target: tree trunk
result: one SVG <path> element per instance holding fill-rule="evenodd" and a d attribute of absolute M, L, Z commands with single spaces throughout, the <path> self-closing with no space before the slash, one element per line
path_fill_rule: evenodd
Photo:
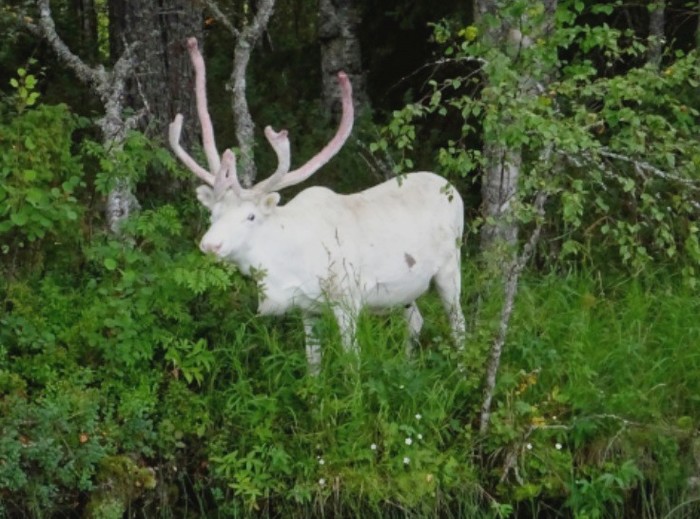
<path fill-rule="evenodd" d="M 483 152 L 485 163 L 482 178 L 482 212 L 485 222 L 481 230 L 480 242 L 481 250 L 485 252 L 504 246 L 512 249 L 516 246 L 518 238 L 518 223 L 513 212 L 514 203 L 517 197 L 522 160 L 522 151 L 501 141 L 500 135 L 492 135 L 490 141 L 485 142 Z M 502 8 L 500 0 L 475 0 L 475 21 L 484 28 L 484 40 L 502 52 L 511 55 L 519 53 L 521 49 L 529 47 L 536 38 L 545 37 L 552 29 L 557 0 L 543 0 L 545 15 L 543 23 L 530 34 L 521 34 L 522 20 L 509 20 L 500 16 Z M 536 78 L 524 73 L 517 87 L 516 95 L 534 95 L 536 86 L 544 82 L 546 78 Z M 505 128 L 509 125 L 508 114 L 499 114 L 499 127 Z M 488 15 L 501 20 L 500 24 L 485 24 L 481 21 Z M 503 257 L 502 266 L 509 264 L 509 258 Z"/>
<path fill-rule="evenodd" d="M 522 159 L 522 151 L 519 146 L 509 145 L 499 131 L 508 127 L 511 119 L 506 109 L 496 115 L 496 124 L 486 136 L 483 151 L 484 162 L 482 180 L 482 211 L 485 221 L 481 231 L 481 252 L 494 253 L 487 256 L 488 260 L 496 260 L 502 274 L 504 297 L 498 333 L 491 346 L 487 367 L 479 430 L 485 435 L 489 428 L 492 401 L 495 393 L 497 376 L 518 288 L 519 276 L 533 252 L 539 238 L 547 195 L 540 191 L 535 198 L 535 207 L 540 218 L 533 233 L 519 254 L 517 249 L 519 226 L 513 208 L 518 197 Z M 517 66 L 519 53 L 539 39 L 545 39 L 554 27 L 554 15 L 558 0 L 543 0 L 544 13 L 538 24 L 524 23 L 531 21 L 524 19 L 508 19 L 502 15 L 501 0 L 475 0 L 475 17 L 478 24 L 488 15 L 500 20 L 501 24 L 482 24 L 485 41 L 511 58 L 512 66 Z M 516 96 L 533 96 L 546 84 L 550 71 L 536 63 L 529 62 L 515 84 L 510 85 L 513 91 L 506 94 Z M 530 34 L 521 33 L 522 27 L 529 27 Z M 488 77 L 488 63 L 485 69 Z"/>
<path fill-rule="evenodd" d="M 648 62 L 655 67 L 659 68 L 661 61 L 665 40 L 665 12 L 666 2 L 663 0 L 657 0 L 655 7 L 650 13 L 649 30 L 648 57 Z"/>
<path fill-rule="evenodd" d="M 97 17 L 94 0 L 72 0 L 72 7 L 78 20 L 80 30 L 78 35 L 80 39 L 80 46 L 82 53 L 88 61 L 94 62 L 98 56 L 98 40 Z"/>
<path fill-rule="evenodd" d="M 59 59 L 74 72 L 78 80 L 88 85 L 99 98 L 104 108 L 104 115 L 98 119 L 97 123 L 101 130 L 103 143 L 106 150 L 117 150 L 122 144 L 128 130 L 134 128 L 138 123 L 140 114 L 125 116 L 123 103 L 127 80 L 133 74 L 134 64 L 131 58 L 133 47 L 127 48 L 109 72 L 102 66 L 90 66 L 77 55 L 73 53 L 57 33 L 50 6 L 49 0 L 38 0 L 39 16 L 37 24 L 25 17 L 24 23 L 30 31 L 46 40 Z M 106 216 L 109 228 L 118 235 L 122 222 L 134 211 L 138 209 L 138 203 L 131 191 L 131 186 L 123 179 L 118 179 L 116 185 L 109 194 L 106 209 Z"/>
<path fill-rule="evenodd" d="M 234 52 L 232 73 L 226 88 L 232 92 L 232 109 L 234 115 L 237 141 L 239 145 L 238 161 L 239 180 L 245 188 L 252 186 L 257 175 L 257 171 L 254 159 L 254 130 L 255 126 L 250 113 L 246 95 L 246 76 L 252 50 L 266 29 L 275 5 L 275 0 L 257 0 L 255 14 L 240 32 L 233 29 L 234 34 L 237 38 Z"/>
<path fill-rule="evenodd" d="M 696 49 L 699 53 L 700 51 L 700 0 L 698 0 L 697 11 L 697 24 L 695 36 L 696 38 Z"/>
<path fill-rule="evenodd" d="M 321 46 L 322 92 L 324 105 L 328 113 L 333 114 L 334 118 L 339 118 L 341 111 L 338 89 L 337 74 L 341 70 L 346 72 L 350 78 L 353 85 L 355 107 L 358 112 L 368 102 L 365 85 L 366 81 L 362 67 L 361 50 L 358 35 L 358 28 L 361 22 L 361 16 L 355 2 L 351 0 L 319 0 L 319 24 L 318 33 Z"/>
<path fill-rule="evenodd" d="M 110 44 L 112 57 L 121 55 L 127 43 L 140 42 L 134 51 L 134 60 L 136 64 L 136 73 L 127 86 L 127 105 L 135 110 L 145 109 L 148 116 L 142 129 L 165 139 L 168 126 L 174 115 L 181 112 L 187 121 L 196 121 L 196 107 L 193 94 L 192 75 L 185 43 L 187 37 L 196 36 L 201 42 L 202 22 L 202 9 L 197 3 L 190 0 L 109 0 L 110 18 Z M 185 145 L 198 141 L 194 125 L 187 125 L 182 138 Z"/>
<path fill-rule="evenodd" d="M 518 234 L 518 226 L 512 212 L 512 203 L 517 193 L 522 159 L 520 149 L 510 148 L 506 144 L 499 142 L 499 135 L 493 135 L 491 141 L 486 141 L 483 148 L 484 168 L 482 178 L 482 214 L 484 218 L 484 224 L 481 230 L 480 242 L 481 250 L 485 252 L 490 251 L 501 245 L 516 246 Z M 506 52 L 507 35 L 510 29 L 510 24 L 503 20 L 503 24 L 481 24 L 485 27 L 484 40 Z M 487 15 L 498 17 L 500 6 L 499 0 L 475 0 L 475 20 L 478 25 Z M 500 126 L 507 127 L 507 114 L 499 115 Z"/>

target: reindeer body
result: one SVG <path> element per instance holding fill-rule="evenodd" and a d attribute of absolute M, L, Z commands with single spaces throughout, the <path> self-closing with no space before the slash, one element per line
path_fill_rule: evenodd
<path fill-rule="evenodd" d="M 312 187 L 302 192 L 286 205 L 277 207 L 265 218 L 247 219 L 248 214 L 234 206 L 230 212 L 224 212 L 203 238 L 201 246 L 203 250 L 211 250 L 211 243 L 224 243 L 242 227 L 253 227 L 244 238 L 230 241 L 235 250 L 224 247 L 216 252 L 222 259 L 232 261 L 247 275 L 252 268 L 260 272 L 261 295 L 259 313 L 266 315 L 279 315 L 295 307 L 308 311 L 317 311 L 319 304 L 326 303 L 379 310 L 394 306 L 410 304 L 427 290 L 432 279 L 442 270 L 459 264 L 459 249 L 463 228 L 463 208 L 461 198 L 454 190 L 446 191 L 447 181 L 433 173 L 421 172 L 406 175 L 356 194 L 340 195 L 326 188 Z"/>
<path fill-rule="evenodd" d="M 206 106 L 203 62 L 194 39 L 189 39 L 189 47 L 197 77 L 196 90 L 205 151 L 211 172 L 196 164 L 178 144 L 182 118 L 178 115 L 171 126 L 170 141 L 176 155 L 208 185 L 197 188 L 198 199 L 212 212 L 211 225 L 200 244 L 201 250 L 233 263 L 246 275 L 256 274 L 260 289 L 259 314 L 280 315 L 293 308 L 302 309 L 307 337 L 306 351 L 311 373 L 319 373 L 322 347 L 313 331 L 314 319 L 323 305 L 330 305 L 337 318 L 345 349 L 356 349 L 355 326 L 360 311 L 365 308 L 375 311 L 404 305 L 411 338 L 414 342 L 424 322 L 414 301 L 434 282 L 449 317 L 454 340 L 461 348 L 465 332 L 465 324 L 460 305 L 460 248 L 463 231 L 463 203 L 457 191 L 443 178 L 428 172 L 411 173 L 355 194 L 342 195 L 321 187 L 311 187 L 301 192 L 285 205 L 278 205 L 280 197 L 277 191 L 305 180 L 336 154 L 349 135 L 352 125 L 351 87 L 346 75 L 339 74 L 343 103 L 343 114 L 337 134 L 326 147 L 302 167 L 290 172 L 289 144 L 286 131 L 278 133 L 267 127 L 265 134 L 278 156 L 279 166 L 273 175 L 250 189 L 243 189 L 238 182 L 235 170 L 235 156 L 228 150 L 219 159 Z"/>

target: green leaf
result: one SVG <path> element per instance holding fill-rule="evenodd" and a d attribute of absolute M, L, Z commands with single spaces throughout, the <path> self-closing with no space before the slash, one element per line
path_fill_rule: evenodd
<path fill-rule="evenodd" d="M 11 214 L 10 219 L 15 225 L 20 227 L 26 225 L 28 218 L 27 213 L 21 210 Z"/>
<path fill-rule="evenodd" d="M 105 258 L 103 262 L 105 268 L 109 271 L 113 271 L 115 270 L 117 266 L 117 262 L 112 258 Z"/>

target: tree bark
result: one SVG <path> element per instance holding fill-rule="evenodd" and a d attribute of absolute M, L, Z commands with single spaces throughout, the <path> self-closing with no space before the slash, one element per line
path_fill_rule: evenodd
<path fill-rule="evenodd" d="M 102 133 L 103 146 L 109 151 L 119 149 L 124 141 L 127 132 L 138 124 L 140 114 L 124 117 L 124 98 L 127 78 L 132 74 L 134 67 L 131 57 L 131 48 L 126 49 L 116 62 L 112 70 L 108 71 L 101 65 L 93 67 L 88 65 L 67 46 L 57 33 L 51 13 L 49 0 L 36 0 L 39 11 L 38 25 L 26 21 L 30 31 L 46 40 L 60 60 L 73 71 L 78 79 L 89 86 L 102 102 L 105 114 L 96 121 Z M 118 234 L 122 222 L 133 212 L 139 209 L 138 202 L 131 192 L 131 188 L 126 180 L 118 180 L 108 195 L 106 214 L 108 226 L 113 232 Z"/>
<path fill-rule="evenodd" d="M 361 16 L 354 0 L 319 0 L 319 22 L 318 35 L 321 47 L 322 90 L 323 102 L 327 112 L 337 119 L 341 112 L 338 89 L 337 73 L 342 70 L 349 76 L 353 85 L 355 108 L 358 112 L 368 101 L 366 90 L 366 81 L 365 74 L 362 69 L 361 49 L 358 34 L 358 28 L 361 22 Z"/>
<path fill-rule="evenodd" d="M 485 163 L 482 178 L 482 212 L 485 222 L 481 229 L 480 244 L 482 251 L 486 252 L 502 245 L 512 249 L 516 246 L 518 238 L 518 224 L 513 213 L 513 206 L 518 194 L 518 189 L 522 160 L 522 153 L 520 149 L 502 142 L 499 135 L 492 135 L 490 140 L 484 143 L 483 155 Z M 484 24 L 484 40 L 503 52 L 512 56 L 517 54 L 522 49 L 530 46 L 535 39 L 545 37 L 553 28 L 557 0 L 543 0 L 545 16 L 541 25 L 533 29 L 533 34 L 524 34 L 520 33 L 521 20 L 507 20 L 501 17 L 502 23 L 496 25 Z M 475 0 L 475 18 L 477 25 L 488 15 L 498 18 L 502 8 L 500 0 Z M 542 85 L 546 78 L 523 74 L 519 83 L 517 95 L 534 95 L 537 85 Z M 509 115 L 504 113 L 500 115 L 500 127 L 506 128 L 509 124 Z M 503 258 L 505 267 L 508 263 L 507 258 Z"/>
<path fill-rule="evenodd" d="M 500 317 L 498 333 L 490 349 L 484 389 L 484 396 L 481 409 L 479 430 L 481 434 L 486 434 L 490 424 L 491 409 L 502 352 L 505 345 L 518 288 L 520 276 L 536 247 L 540 237 L 544 214 L 544 205 L 548 197 L 544 190 L 536 194 L 534 205 L 539 218 L 535 228 L 520 255 L 515 257 L 509 263 L 503 286 L 504 294 L 504 299 Z"/>
<path fill-rule="evenodd" d="M 654 9 L 650 12 L 649 31 L 648 56 L 648 62 L 656 68 L 660 67 L 665 40 L 665 10 L 666 4 L 665 0 L 657 0 Z"/>
<path fill-rule="evenodd" d="M 514 247 L 518 237 L 518 226 L 512 211 L 512 203 L 517 193 L 522 159 L 520 149 L 511 148 L 506 144 L 499 142 L 499 135 L 492 135 L 491 140 L 485 142 L 483 151 L 484 165 L 482 180 L 482 214 L 485 222 L 481 229 L 480 242 L 481 250 L 485 252 L 493 250 L 498 246 Z M 484 40 L 505 52 L 511 24 L 505 21 L 497 25 L 482 24 L 482 20 L 487 16 L 497 16 L 501 7 L 499 0 L 475 0 L 475 22 L 485 27 Z M 501 114 L 499 126 L 508 127 L 507 114 Z"/>
<path fill-rule="evenodd" d="M 696 42 L 696 49 L 699 53 L 700 51 L 700 0 L 698 0 L 697 11 L 697 24 L 695 36 Z"/>
<path fill-rule="evenodd" d="M 255 125 L 252 119 L 246 97 L 246 76 L 252 50 L 266 29 L 275 5 L 275 0 L 259 0 L 256 5 L 256 12 L 251 21 L 240 31 L 233 30 L 237 38 L 234 52 L 232 73 L 226 88 L 232 93 L 232 108 L 235 121 L 235 128 L 236 138 L 239 146 L 238 161 L 238 168 L 240 183 L 246 188 L 252 186 L 257 175 L 257 171 L 254 159 L 254 131 Z M 228 26 L 233 27 L 229 22 Z"/>
<path fill-rule="evenodd" d="M 201 42 L 202 24 L 202 8 L 190 0 L 109 0 L 110 20 L 110 48 L 112 56 L 119 56 L 124 52 L 125 46 L 138 41 L 133 58 L 137 69 L 127 85 L 126 105 L 135 110 L 144 109 L 149 116 L 140 130 L 165 139 L 169 123 L 176 113 L 182 113 L 186 120 L 196 120 L 196 108 L 192 91 L 191 69 L 185 43 L 187 37 L 196 36 Z M 187 125 L 182 140 L 186 146 L 198 140 L 194 125 Z"/>
<path fill-rule="evenodd" d="M 92 61 L 96 60 L 98 53 L 98 40 L 97 17 L 94 0 L 73 0 L 72 7 L 78 19 L 80 29 L 79 34 L 80 42 L 80 46 L 87 60 Z"/>
<path fill-rule="evenodd" d="M 535 206 L 540 218 L 534 231 L 520 253 L 517 253 L 519 227 L 514 207 L 519 195 L 519 188 L 523 157 L 521 147 L 508 144 L 499 130 L 507 128 L 512 119 L 505 109 L 496 116 L 497 123 L 485 139 L 483 150 L 484 162 L 482 180 L 482 212 L 485 222 L 481 231 L 481 250 L 487 254 L 488 259 L 497 261 L 502 273 L 504 296 L 498 333 L 491 346 L 487 367 L 480 421 L 480 433 L 485 434 L 489 427 L 492 401 L 495 393 L 496 383 L 502 352 L 505 345 L 518 288 L 519 278 L 539 239 L 546 196 L 545 192 L 539 192 L 535 198 Z M 495 26 L 482 23 L 485 42 L 509 56 L 514 67 L 521 51 L 528 48 L 539 39 L 545 39 L 554 27 L 554 15 L 558 0 L 543 0 L 544 13 L 540 23 L 534 25 L 522 19 L 508 19 L 503 16 L 501 0 L 475 0 L 475 17 L 478 24 L 488 15 L 502 21 Z M 537 73 L 530 69 L 523 71 L 509 94 L 515 96 L 533 96 L 547 83 L 550 72 L 536 63 Z M 529 27 L 530 34 L 521 33 L 522 27 Z M 487 65 L 485 69 L 488 77 L 490 72 Z M 551 150 L 543 150 L 546 156 Z"/>

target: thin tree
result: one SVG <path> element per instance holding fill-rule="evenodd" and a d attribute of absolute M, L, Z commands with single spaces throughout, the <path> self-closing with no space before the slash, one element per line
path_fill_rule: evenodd
<path fill-rule="evenodd" d="M 650 5 L 649 38 L 647 56 L 648 62 L 656 68 L 660 67 L 665 40 L 665 12 L 666 4 L 665 0 L 657 0 L 654 4 Z"/>
<path fill-rule="evenodd" d="M 229 31 L 236 41 L 233 54 L 232 72 L 226 86 L 231 93 L 231 105 L 234 118 L 236 138 L 239 147 L 238 156 L 238 170 L 241 183 L 244 187 L 252 186 L 257 175 L 254 157 L 254 132 L 255 126 L 249 108 L 246 95 L 246 77 L 252 51 L 258 41 L 266 29 L 275 6 L 275 0 L 258 0 L 255 4 L 255 14 L 245 21 L 242 28 L 237 28 L 214 0 L 206 0 L 206 5 L 214 17 Z"/>
<path fill-rule="evenodd" d="M 49 0 L 37 0 L 36 4 L 39 10 L 39 17 L 36 24 L 28 17 L 23 17 L 26 27 L 34 34 L 45 39 L 59 59 L 72 70 L 78 80 L 87 85 L 103 104 L 104 114 L 96 122 L 102 134 L 102 143 L 108 152 L 113 153 L 121 148 L 129 130 L 136 128 L 144 112 L 126 115 L 125 110 L 125 97 L 127 81 L 134 71 L 133 52 L 135 45 L 127 46 L 109 71 L 102 65 L 90 66 L 68 47 L 57 33 L 55 23 L 52 17 Z M 108 194 L 105 213 L 109 229 L 114 233 L 118 233 L 122 222 L 139 207 L 138 203 L 127 180 L 122 178 L 117 178 L 113 187 Z"/>
<path fill-rule="evenodd" d="M 481 248 L 486 257 L 497 262 L 502 273 L 503 299 L 498 332 L 491 346 L 487 365 L 480 419 L 480 433 L 485 434 L 489 427 L 492 402 L 502 353 L 505 345 L 521 272 L 530 258 L 539 239 L 547 194 L 543 190 L 537 193 L 534 204 L 538 222 L 521 253 L 517 253 L 519 227 L 514 208 L 518 199 L 523 158 L 521 146 L 508 141 L 505 134 L 510 122 L 508 112 L 494 114 L 498 124 L 493 127 L 502 129 L 503 133 L 492 131 L 484 136 L 482 184 L 482 214 L 485 222 L 481 232 Z M 546 37 L 553 29 L 557 0 L 546 0 L 542 2 L 543 11 L 539 23 L 533 24 L 523 13 L 520 19 L 511 19 L 502 16 L 502 6 L 500 0 L 475 0 L 475 19 L 484 32 L 484 40 L 492 47 L 510 58 L 511 62 L 517 63 L 520 53 L 531 46 L 536 39 Z M 545 68 L 538 65 L 539 74 L 522 72 L 511 87 L 512 91 L 498 94 L 514 97 L 534 96 L 542 89 L 547 80 Z M 487 83 L 490 79 L 492 64 L 487 63 L 485 67 Z"/>

